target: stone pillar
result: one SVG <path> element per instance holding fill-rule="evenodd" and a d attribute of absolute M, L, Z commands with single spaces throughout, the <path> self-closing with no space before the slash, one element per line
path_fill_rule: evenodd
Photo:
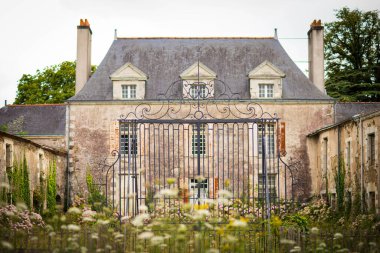
<path fill-rule="evenodd" d="M 77 28 L 77 49 L 76 72 L 76 81 L 75 94 L 77 94 L 83 87 L 89 78 L 91 74 L 91 52 L 92 32 L 88 20 L 86 19 L 83 21 L 81 18 L 80 24 Z"/>
<path fill-rule="evenodd" d="M 309 68 L 309 78 L 314 85 L 325 94 L 324 79 L 324 34 L 323 30 L 324 28 L 321 24 L 321 20 L 315 20 L 310 24 L 310 29 L 307 34 L 308 34 L 308 46 Z"/>

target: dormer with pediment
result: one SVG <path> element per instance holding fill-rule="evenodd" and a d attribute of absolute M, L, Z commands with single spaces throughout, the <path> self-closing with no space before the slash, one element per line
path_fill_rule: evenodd
<path fill-rule="evenodd" d="M 182 79 L 183 83 L 183 97 L 191 99 L 201 98 L 202 99 L 206 98 L 210 98 L 214 96 L 214 82 L 217 76 L 215 72 L 202 63 L 197 61 L 180 74 L 180 78 Z"/>
<path fill-rule="evenodd" d="M 264 62 L 251 71 L 250 71 L 248 75 L 250 82 L 250 90 L 251 98 L 266 99 L 275 99 L 282 98 L 282 86 L 283 78 L 285 78 L 285 74 L 278 68 L 274 65 L 268 61 L 264 61 Z"/>
<path fill-rule="evenodd" d="M 146 83 L 148 76 L 142 71 L 132 64 L 132 63 L 128 62 L 121 67 L 109 76 L 112 81 L 113 85 L 113 100 L 123 100 L 144 99 L 145 97 L 145 91 Z"/>

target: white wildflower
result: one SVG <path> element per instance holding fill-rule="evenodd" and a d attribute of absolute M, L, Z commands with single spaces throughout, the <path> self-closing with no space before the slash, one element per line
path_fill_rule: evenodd
<path fill-rule="evenodd" d="M 234 243 L 238 240 L 235 236 L 229 235 L 226 236 L 222 239 L 227 243 Z"/>
<path fill-rule="evenodd" d="M 96 220 L 94 218 L 90 217 L 85 217 L 81 220 L 84 222 L 95 222 Z"/>
<path fill-rule="evenodd" d="M 141 232 L 143 233 L 139 234 L 137 238 L 141 240 L 144 240 L 152 238 L 154 235 L 152 232 L 147 231 L 145 232 Z"/>
<path fill-rule="evenodd" d="M 149 219 L 150 216 L 149 215 L 144 213 L 145 214 L 140 214 L 135 217 L 131 222 L 135 227 L 140 227 L 144 225 L 144 221 L 145 219 Z"/>
<path fill-rule="evenodd" d="M 247 226 L 247 222 L 240 220 L 236 220 L 236 219 L 232 221 L 231 224 L 232 227 L 245 227 Z"/>
<path fill-rule="evenodd" d="M 280 242 L 280 244 L 291 245 L 297 244 L 296 243 L 296 242 L 292 240 L 286 239 L 281 239 Z"/>
<path fill-rule="evenodd" d="M 226 199 L 231 198 L 233 197 L 233 194 L 229 191 L 222 189 L 218 191 L 218 194 L 219 198 L 228 198 Z"/>
<path fill-rule="evenodd" d="M 295 246 L 292 250 L 289 251 L 291 252 L 301 252 L 301 248 L 299 246 Z"/>
<path fill-rule="evenodd" d="M 6 241 L 1 241 L 2 248 L 10 250 L 13 250 L 13 245 L 10 243 Z"/>
<path fill-rule="evenodd" d="M 205 252 L 207 253 L 219 253 L 219 250 L 214 248 L 210 248 L 210 249 Z"/>
<path fill-rule="evenodd" d="M 8 183 L 4 182 L 0 182 L 0 188 L 9 189 L 10 189 L 10 187 Z"/>
<path fill-rule="evenodd" d="M 110 223 L 110 221 L 108 220 L 104 220 L 100 219 L 96 222 L 101 225 L 106 225 Z"/>
<path fill-rule="evenodd" d="M 160 236 L 154 236 L 152 237 L 151 238 L 151 244 L 154 245 L 158 245 L 163 243 L 164 241 L 164 237 Z"/>
<path fill-rule="evenodd" d="M 68 230 L 71 231 L 80 231 L 80 226 L 73 224 L 69 224 L 67 227 Z"/>
<path fill-rule="evenodd" d="M 129 216 L 124 216 L 121 218 L 121 222 L 123 222 L 127 220 L 129 220 Z"/>
<path fill-rule="evenodd" d="M 182 224 L 181 223 L 178 227 L 178 232 L 183 233 L 187 231 L 187 229 L 186 225 Z"/>
<path fill-rule="evenodd" d="M 87 251 L 88 251 L 86 247 L 82 246 L 81 249 L 81 253 L 87 253 Z"/>
<path fill-rule="evenodd" d="M 82 212 L 79 208 L 75 207 L 70 207 L 72 208 L 69 208 L 67 212 L 71 214 L 81 214 Z"/>
<path fill-rule="evenodd" d="M 173 188 L 174 189 L 163 189 L 158 193 L 155 195 L 155 198 L 170 197 L 177 197 L 178 195 L 178 190 Z"/>
<path fill-rule="evenodd" d="M 334 239 L 337 240 L 344 238 L 342 237 L 344 236 L 340 233 L 335 233 L 334 235 Z"/>
<path fill-rule="evenodd" d="M 319 233 L 319 229 L 316 227 L 312 227 L 314 228 L 311 228 L 310 232 L 311 230 L 311 234 L 318 235 Z"/>
<path fill-rule="evenodd" d="M 148 211 L 148 207 L 145 205 L 140 205 L 139 210 L 142 212 L 147 212 Z"/>

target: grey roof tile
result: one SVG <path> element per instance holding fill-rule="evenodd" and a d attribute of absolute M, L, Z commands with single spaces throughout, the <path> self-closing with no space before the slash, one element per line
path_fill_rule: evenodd
<path fill-rule="evenodd" d="M 335 108 L 335 122 L 339 122 L 344 121 L 358 114 L 369 113 L 379 110 L 380 110 L 380 102 L 348 102 L 346 103 L 336 103 Z"/>
<path fill-rule="evenodd" d="M 82 100 L 112 100 L 112 82 L 109 77 L 113 72 L 129 61 L 149 76 L 146 89 L 146 99 L 155 99 L 157 94 L 164 93 L 173 81 L 178 80 L 181 73 L 198 60 L 217 73 L 217 77 L 229 85 L 233 92 L 238 92 L 241 99 L 249 99 L 249 81 L 247 76 L 250 71 L 266 60 L 272 63 L 286 74 L 283 84 L 283 99 L 332 99 L 316 88 L 290 58 L 277 39 L 269 38 L 121 38 L 113 42 L 108 52 L 96 71 L 80 92 L 69 100 L 73 101 Z M 182 96 L 181 89 L 177 89 L 178 99 Z"/>
<path fill-rule="evenodd" d="M 7 128 L 9 133 L 16 134 L 22 132 L 26 135 L 65 135 L 66 115 L 66 106 L 62 104 L 55 104 L 53 105 L 10 105 L 0 108 L 0 126 Z"/>

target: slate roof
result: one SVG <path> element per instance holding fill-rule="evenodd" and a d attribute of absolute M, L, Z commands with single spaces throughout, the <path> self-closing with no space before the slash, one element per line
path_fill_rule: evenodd
<path fill-rule="evenodd" d="M 352 102 L 350 103 L 336 103 L 335 108 L 335 122 L 338 123 L 342 121 L 344 121 L 351 118 L 355 115 L 360 114 L 365 114 L 375 112 L 375 111 L 380 110 L 380 102 Z"/>
<path fill-rule="evenodd" d="M 374 103 L 373 104 L 377 104 L 376 106 L 371 108 L 371 110 L 369 110 L 357 113 L 347 117 L 341 120 L 336 123 L 328 125 L 314 131 L 307 135 L 307 137 L 311 137 L 319 134 L 320 133 L 325 131 L 352 121 L 354 120 L 358 120 L 359 118 L 364 119 L 368 118 L 369 117 L 375 117 L 380 115 L 380 103 Z M 353 108 L 355 108 L 355 105 L 359 105 L 359 103 L 349 103 L 344 103 L 344 105 L 350 104 L 354 104 Z M 373 103 L 360 103 L 361 104 L 371 104 Z M 360 108 L 360 106 L 356 107 L 356 108 Z"/>
<path fill-rule="evenodd" d="M 181 73 L 198 60 L 217 73 L 217 77 L 229 85 L 233 92 L 238 92 L 241 99 L 250 99 L 248 73 L 264 61 L 268 60 L 286 74 L 283 84 L 283 99 L 332 99 L 316 88 L 290 58 L 277 39 L 271 38 L 117 38 L 112 44 L 105 57 L 93 75 L 78 94 L 68 100 L 70 101 L 93 100 L 112 100 L 112 82 L 109 77 L 111 74 L 126 63 L 130 62 L 149 76 L 146 88 L 146 99 L 155 99 L 157 94 L 164 93 L 173 81 L 178 80 Z M 176 91 L 178 98 L 182 96 L 181 88 Z"/>
<path fill-rule="evenodd" d="M 10 105 L 0 108 L 0 126 L 4 131 L 4 126 L 6 126 L 8 132 L 15 134 L 22 132 L 26 135 L 65 135 L 66 113 L 66 106 L 63 104 L 45 105 Z"/>

